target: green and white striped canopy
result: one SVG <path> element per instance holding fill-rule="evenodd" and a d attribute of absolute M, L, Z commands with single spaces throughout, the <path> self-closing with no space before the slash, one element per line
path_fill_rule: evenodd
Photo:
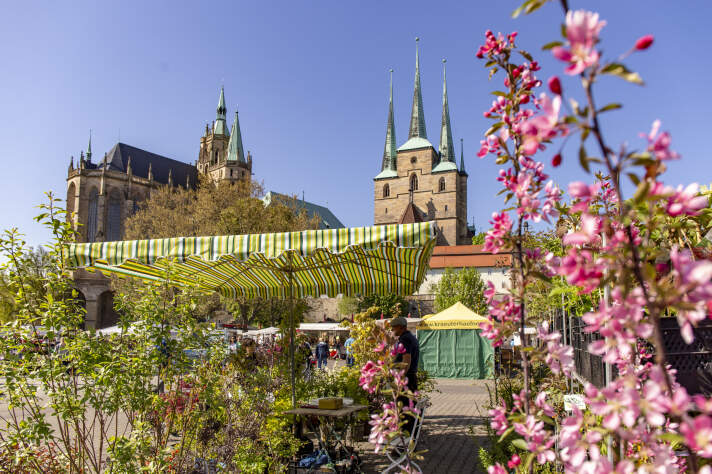
<path fill-rule="evenodd" d="M 154 281 L 167 281 L 178 286 L 192 286 L 208 292 L 216 291 L 227 297 L 310 297 L 345 295 L 384 295 L 389 294 L 410 295 L 416 291 L 423 280 L 436 239 L 435 222 L 422 223 L 264 234 L 200 237 L 182 237 L 161 239 L 69 244 L 66 253 L 70 266 Z"/>

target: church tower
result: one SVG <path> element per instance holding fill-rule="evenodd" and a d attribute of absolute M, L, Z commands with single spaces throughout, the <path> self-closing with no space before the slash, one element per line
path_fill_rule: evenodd
<path fill-rule="evenodd" d="M 252 167 L 252 158 L 250 154 L 245 157 L 237 110 L 230 132 L 228 132 L 226 117 L 227 111 L 224 94 L 224 87 L 221 87 L 217 110 L 216 119 L 210 127 L 207 123 L 204 134 L 200 140 L 200 148 L 197 166 L 199 173 L 210 176 L 213 181 L 237 181 L 243 179 L 251 179 Z"/>
<path fill-rule="evenodd" d="M 420 75 L 418 41 L 416 37 L 416 59 L 413 101 L 410 119 L 408 140 L 396 149 L 393 109 L 392 74 L 386 139 L 381 171 L 374 179 L 374 221 L 375 225 L 436 221 L 440 231 L 438 245 L 455 245 L 472 243 L 467 227 L 467 176 L 462 155 L 459 170 L 456 161 L 450 120 L 445 66 L 443 72 L 442 120 L 439 146 L 438 150 L 428 141 L 425 124 Z"/>

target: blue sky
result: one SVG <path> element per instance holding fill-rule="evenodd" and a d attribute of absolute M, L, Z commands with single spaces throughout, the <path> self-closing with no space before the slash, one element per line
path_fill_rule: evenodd
<path fill-rule="evenodd" d="M 468 217 L 482 229 L 498 205 L 495 163 L 475 157 L 482 133 L 490 125 L 481 115 L 493 99 L 489 92 L 502 83 L 498 78 L 489 84 L 483 64 L 473 56 L 486 30 L 519 32 L 519 44 L 535 54 L 543 65 L 540 78 L 561 73 L 563 66 L 538 47 L 555 38 L 562 18 L 559 6 L 552 3 L 533 15 L 514 20 L 509 17 L 517 1 L 410 1 L 378 2 L 160 2 L 14 2 L 4 4 L 0 22 L 0 56 L 3 66 L 0 76 L 0 228 L 19 227 L 33 244 L 43 243 L 49 236 L 31 219 L 46 190 L 53 190 L 64 199 L 68 158 L 86 148 L 89 129 L 93 129 L 93 153 L 97 160 L 118 141 L 184 161 L 195 161 L 205 123 L 214 119 L 220 85 L 224 83 L 230 120 L 238 106 L 245 148 L 253 153 L 255 177 L 269 190 L 306 195 L 306 199 L 329 207 L 347 226 L 366 225 L 373 223 L 373 178 L 380 170 L 386 124 L 389 68 L 394 68 L 395 123 L 398 144 L 405 142 L 412 97 L 415 37 L 420 36 L 423 94 L 428 136 L 437 147 L 441 114 L 442 58 L 447 58 L 449 101 L 455 142 L 464 137 L 469 184 Z M 640 35 L 651 33 L 657 38 L 650 51 L 632 56 L 627 63 L 648 81 L 643 88 L 606 78 L 598 94 L 599 104 L 622 100 L 624 110 L 610 113 L 603 124 L 611 142 L 640 146 L 639 132 L 648 131 L 654 118 L 660 118 L 684 160 L 670 164 L 667 183 L 710 182 L 712 167 L 708 155 L 710 93 L 708 85 L 712 67 L 706 58 L 712 44 L 708 29 L 712 4 L 707 1 L 613 1 L 573 2 L 571 7 L 596 9 L 608 23 L 602 32 L 604 54 L 613 57 L 627 50 Z M 572 151 L 553 175 L 561 183 L 583 177 Z M 564 80 L 565 91 L 575 91 L 573 80 Z"/>

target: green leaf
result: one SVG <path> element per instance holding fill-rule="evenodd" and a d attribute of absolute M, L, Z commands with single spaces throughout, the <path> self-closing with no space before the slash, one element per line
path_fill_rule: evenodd
<path fill-rule="evenodd" d="M 632 173 L 628 172 L 630 173 L 626 173 L 629 178 L 633 184 L 637 186 L 640 184 L 640 180 L 638 176 L 636 174 Z"/>
<path fill-rule="evenodd" d="M 566 32 L 567 32 L 566 26 L 563 22 L 560 26 L 560 30 L 562 38 L 567 38 L 567 36 Z"/>
<path fill-rule="evenodd" d="M 534 61 L 533 60 L 532 56 L 527 52 L 523 50 L 519 50 L 519 53 L 526 59 L 530 62 Z"/>
<path fill-rule="evenodd" d="M 642 202 L 646 197 L 650 187 L 649 181 L 645 180 L 645 181 L 640 182 L 633 196 L 634 202 L 638 204 Z"/>
<path fill-rule="evenodd" d="M 554 48 L 555 47 L 562 46 L 563 44 L 563 42 L 559 41 L 552 41 L 542 46 L 542 50 L 549 50 Z"/>
<path fill-rule="evenodd" d="M 511 444 L 515 447 L 522 450 L 527 450 L 527 446 L 525 440 L 520 438 L 519 438 L 512 441 Z"/>
<path fill-rule="evenodd" d="M 500 91 L 495 91 L 491 92 L 493 95 L 498 96 L 506 97 L 507 95 L 507 93 Z"/>
<path fill-rule="evenodd" d="M 504 439 L 514 431 L 514 427 L 509 427 L 500 437 L 498 441 L 498 443 L 504 442 L 503 441 Z"/>
<path fill-rule="evenodd" d="M 578 155 L 579 157 L 579 161 L 581 166 L 586 172 L 590 174 L 590 168 L 588 159 L 586 151 L 583 144 L 581 144 Z"/>
<path fill-rule="evenodd" d="M 497 130 L 503 126 L 504 122 L 495 122 L 485 133 L 485 135 L 488 136 L 492 134 L 497 131 Z"/>
<path fill-rule="evenodd" d="M 622 104 L 616 103 L 610 103 L 598 110 L 598 113 L 606 112 L 607 111 L 614 110 L 622 108 Z"/>
<path fill-rule="evenodd" d="M 643 85 L 644 83 L 641 77 L 638 73 L 631 71 L 624 65 L 620 63 L 610 63 L 600 70 L 602 74 L 609 74 L 617 76 L 629 82 L 634 83 L 639 85 Z"/>

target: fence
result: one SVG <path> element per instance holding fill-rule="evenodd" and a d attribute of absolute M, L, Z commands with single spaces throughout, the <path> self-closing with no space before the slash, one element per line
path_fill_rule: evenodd
<path fill-rule="evenodd" d="M 694 330 L 695 341 L 689 345 L 682 339 L 676 318 L 662 318 L 661 323 L 661 330 L 666 353 L 667 362 L 677 371 L 676 380 L 691 393 L 709 393 L 712 388 L 712 323 L 709 319 L 702 322 Z M 580 317 L 564 317 L 560 315 L 554 318 L 554 329 L 561 331 L 565 342 L 573 347 L 576 372 L 581 377 L 599 388 L 605 386 L 606 374 L 606 367 L 601 356 L 591 354 L 588 350 L 588 345 L 592 342 L 601 338 L 598 333 L 588 333 L 583 331 L 585 325 Z M 616 371 L 614 366 L 612 377 L 616 377 Z"/>

